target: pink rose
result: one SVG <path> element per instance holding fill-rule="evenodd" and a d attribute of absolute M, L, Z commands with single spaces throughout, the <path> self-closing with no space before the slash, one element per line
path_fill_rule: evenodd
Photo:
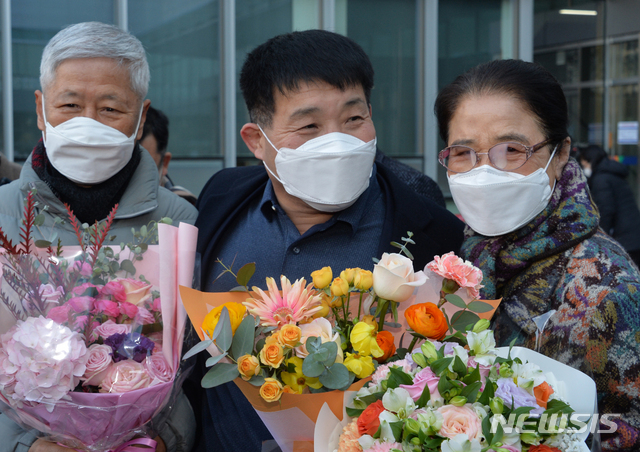
<path fill-rule="evenodd" d="M 415 288 L 422 285 L 426 282 L 426 276 L 422 271 L 414 272 L 413 261 L 407 257 L 394 253 L 384 253 L 378 263 L 374 266 L 373 275 L 373 287 L 375 294 L 384 299 L 399 302 L 406 301 L 412 294 Z"/>
<path fill-rule="evenodd" d="M 484 390 L 485 383 L 488 376 L 492 367 L 496 365 L 485 365 L 477 363 L 476 362 L 473 356 L 470 356 L 467 364 L 468 368 L 475 369 L 478 365 L 481 378 L 482 385 L 481 390 Z M 499 364 L 498 367 L 499 369 Z"/>
<path fill-rule="evenodd" d="M 41 284 L 38 290 L 41 300 L 48 303 L 58 303 L 60 299 L 64 296 L 64 290 L 60 285 L 56 288 L 50 284 Z"/>
<path fill-rule="evenodd" d="M 74 297 L 70 299 L 67 303 L 72 307 L 74 311 L 78 313 L 91 311 L 93 308 L 93 304 L 95 299 L 93 297 L 85 296 L 77 296 L 79 297 Z"/>
<path fill-rule="evenodd" d="M 472 408 L 471 404 L 466 404 L 460 407 L 452 405 L 446 405 L 441 407 L 437 410 L 443 417 L 443 421 L 442 426 L 439 432 L 440 435 L 449 438 L 453 438 L 459 434 L 466 434 L 470 440 L 477 438 L 481 431 L 481 422 L 478 416 Z"/>
<path fill-rule="evenodd" d="M 130 333 L 132 328 L 130 324 L 118 324 L 112 321 L 113 320 L 109 320 L 96 327 L 94 331 L 101 337 L 105 339 L 115 334 L 126 334 Z"/>
<path fill-rule="evenodd" d="M 123 285 L 117 281 L 109 281 L 106 285 L 99 289 L 99 293 L 103 296 L 109 297 L 113 297 L 116 301 L 121 302 L 126 301 L 126 293 Z"/>
<path fill-rule="evenodd" d="M 65 305 L 55 307 L 49 310 L 47 314 L 47 318 L 48 318 L 59 324 L 63 324 L 69 321 L 69 314 L 71 309 L 71 305 L 67 304 L 63 304 Z"/>
<path fill-rule="evenodd" d="M 85 372 L 81 380 L 85 380 L 83 386 L 93 385 L 96 386 L 100 385 L 113 361 L 111 354 L 112 354 L 112 348 L 107 345 L 93 344 L 88 348 L 89 357 L 86 366 Z"/>
<path fill-rule="evenodd" d="M 437 388 L 439 379 L 433 372 L 431 368 L 427 367 L 419 371 L 414 377 L 414 385 L 400 385 L 400 387 L 406 389 L 409 393 L 411 398 L 416 401 L 420 398 L 425 387 L 428 385 L 430 394 L 439 398 L 440 396 Z"/>
<path fill-rule="evenodd" d="M 454 281 L 462 288 L 466 288 L 470 298 L 477 299 L 479 296 L 479 289 L 483 287 L 481 283 L 483 276 L 482 271 L 468 261 L 465 261 L 457 256 L 452 252 L 439 256 L 434 256 L 434 260 L 427 264 L 426 268 L 443 277 Z"/>
<path fill-rule="evenodd" d="M 91 276 L 92 272 L 92 268 L 90 264 L 86 262 L 77 261 L 72 264 L 71 270 L 78 272 L 81 275 L 86 277 Z"/>
<path fill-rule="evenodd" d="M 125 299 L 122 300 L 135 305 L 140 305 L 151 298 L 151 285 L 141 281 L 129 278 L 124 279 L 119 279 L 116 281 L 123 286 L 125 294 Z"/>
<path fill-rule="evenodd" d="M 159 298 L 157 298 L 153 300 L 152 310 L 155 312 L 161 312 L 161 299 Z"/>
<path fill-rule="evenodd" d="M 155 316 L 145 308 L 143 307 L 137 307 L 138 311 L 136 315 L 135 316 L 135 322 L 142 325 L 151 324 L 155 323 Z"/>
<path fill-rule="evenodd" d="M 89 283 L 83 283 L 82 285 L 76 286 L 72 289 L 72 293 L 76 294 L 77 295 L 83 295 L 87 290 L 92 288 L 96 288 L 97 287 L 93 284 Z"/>
<path fill-rule="evenodd" d="M 95 301 L 94 306 L 93 313 L 103 313 L 109 317 L 113 317 L 114 318 L 119 316 L 120 312 L 118 303 L 109 300 L 103 299 L 99 299 Z"/>
<path fill-rule="evenodd" d="M 151 387 L 153 385 L 170 381 L 173 377 L 173 373 L 170 368 L 169 365 L 164 357 L 161 353 L 155 353 L 146 357 L 142 364 L 152 380 Z"/>
<path fill-rule="evenodd" d="M 119 309 L 120 313 L 127 316 L 132 319 L 135 318 L 139 308 L 134 304 L 129 303 L 125 302 L 121 302 L 123 303 L 119 303 Z"/>
<path fill-rule="evenodd" d="M 156 354 L 161 353 L 162 349 L 163 337 L 163 333 L 161 332 L 154 332 L 147 335 L 147 338 L 151 340 L 155 343 L 154 352 Z"/>
<path fill-rule="evenodd" d="M 125 360 L 114 364 L 109 367 L 100 385 L 100 393 L 123 393 L 148 387 L 151 382 L 149 375 L 142 364 L 132 360 Z"/>

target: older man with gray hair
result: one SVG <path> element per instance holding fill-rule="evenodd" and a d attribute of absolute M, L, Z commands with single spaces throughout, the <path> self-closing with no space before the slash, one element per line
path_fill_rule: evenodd
<path fill-rule="evenodd" d="M 120 243 L 132 241 L 132 230 L 167 216 L 178 222 L 194 223 L 197 213 L 193 206 L 159 185 L 158 170 L 151 156 L 135 142 L 141 138 L 146 113 L 151 101 L 145 100 L 150 77 L 144 49 L 138 39 L 115 26 L 89 21 L 67 27 L 54 36 L 43 51 L 40 81 L 42 90 L 35 91 L 37 123 L 44 136 L 25 163 L 18 180 L 0 187 L 0 227 L 14 242 L 18 242 L 24 206 L 23 202 L 29 191 L 35 189 L 39 206 L 49 206 L 40 212 L 45 217 L 44 225 L 34 232 L 36 240 L 42 238 L 39 231 L 50 231 L 54 228 L 63 245 L 78 244 L 70 223 L 58 224 L 55 217 L 66 218 L 64 203 L 69 205 L 81 222 L 90 224 L 104 220 L 116 203 L 119 207 L 110 231 Z M 174 405 L 168 424 L 160 432 L 159 450 L 189 450 L 193 441 L 193 413 L 185 397 L 181 393 Z M 45 451 L 70 450 L 37 438 L 37 432 L 23 430 L 4 415 L 0 419 L 0 452 Z"/>

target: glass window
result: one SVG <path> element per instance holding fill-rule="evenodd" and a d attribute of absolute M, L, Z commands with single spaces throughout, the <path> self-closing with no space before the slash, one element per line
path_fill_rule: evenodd
<path fill-rule="evenodd" d="M 419 152 L 416 143 L 417 112 L 416 57 L 416 0 L 349 0 L 347 4 L 347 35 L 363 47 L 371 60 L 375 73 L 374 86 L 371 97 L 372 112 L 378 139 L 378 147 L 388 155 L 396 157 L 413 157 Z"/>
<path fill-rule="evenodd" d="M 37 126 L 36 120 L 34 91 L 40 89 L 39 78 L 39 67 L 43 48 L 51 38 L 64 27 L 75 23 L 94 20 L 113 24 L 114 5 L 112 0 L 62 0 L 55 2 L 44 0 L 22 0 L 18 2 L 12 2 L 12 34 L 14 125 L 15 160 L 25 160 L 41 137 L 41 133 Z"/>
<path fill-rule="evenodd" d="M 154 107 L 163 111 L 170 120 L 170 137 L 168 148 L 174 158 L 200 158 L 221 157 L 222 153 L 218 146 L 220 130 L 220 107 L 219 0 L 185 0 L 178 2 L 170 0 L 129 0 L 129 29 L 143 44 L 147 52 L 151 75 L 148 97 Z"/>
<path fill-rule="evenodd" d="M 633 40 L 610 45 L 610 56 L 609 60 L 611 77 L 614 79 L 621 79 L 634 77 L 638 77 L 638 39 Z"/>
<path fill-rule="evenodd" d="M 604 46 L 600 45 L 595 46 L 590 46 L 581 48 L 581 81 L 601 81 L 604 77 Z"/>
<path fill-rule="evenodd" d="M 630 171 L 627 180 L 630 184 L 637 198 L 639 186 L 638 171 L 638 141 L 637 136 L 639 112 L 638 111 L 639 92 L 638 83 L 633 84 L 612 86 L 609 91 L 610 107 L 611 112 L 610 117 L 611 144 L 612 154 L 615 155 L 617 160 L 628 166 Z M 635 128 L 635 138 L 629 137 L 628 131 Z"/>
<path fill-rule="evenodd" d="M 553 74 L 557 78 L 560 83 L 565 84 L 578 83 L 580 79 L 579 53 L 577 49 L 564 49 L 554 51 L 535 54 L 535 61 L 543 66 Z"/>

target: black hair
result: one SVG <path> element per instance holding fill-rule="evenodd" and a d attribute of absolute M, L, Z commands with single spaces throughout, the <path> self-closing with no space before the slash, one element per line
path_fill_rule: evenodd
<path fill-rule="evenodd" d="M 551 73 L 538 64 L 517 60 L 495 60 L 475 67 L 460 76 L 440 91 L 435 102 L 434 110 L 437 117 L 440 135 L 447 145 L 450 122 L 459 104 L 465 97 L 492 94 L 502 94 L 514 97 L 521 101 L 526 109 L 536 116 L 537 122 L 552 144 L 558 144 L 568 137 L 568 109 L 566 100 L 560 84 Z"/>
<path fill-rule="evenodd" d="M 585 160 L 591 164 L 592 168 L 597 167 L 600 162 L 605 159 L 608 155 L 605 150 L 601 147 L 597 145 L 589 145 L 587 146 L 578 148 L 578 153 L 577 157 L 578 161 Z"/>
<path fill-rule="evenodd" d="M 143 129 L 143 133 L 140 141 L 144 140 L 148 135 L 152 135 L 156 138 L 158 152 L 162 157 L 166 153 L 169 139 L 169 120 L 163 112 L 150 106 L 147 111 L 146 118 Z"/>
<path fill-rule="evenodd" d="M 269 127 L 275 108 L 274 93 L 277 88 L 284 96 L 287 91 L 294 91 L 298 89 L 301 82 L 311 83 L 321 81 L 342 90 L 352 86 L 362 86 L 368 104 L 373 85 L 374 73 L 370 60 L 362 48 L 352 40 L 339 34 L 323 30 L 307 30 L 280 35 L 270 39 L 256 48 L 247 55 L 240 74 L 240 87 L 252 121 Z"/>

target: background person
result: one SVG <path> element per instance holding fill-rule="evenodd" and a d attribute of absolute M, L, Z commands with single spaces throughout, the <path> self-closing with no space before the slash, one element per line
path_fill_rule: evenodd
<path fill-rule="evenodd" d="M 578 160 L 582 166 L 589 185 L 590 191 L 600 213 L 600 225 L 603 230 L 619 242 L 629 254 L 636 264 L 640 267 L 640 211 L 637 206 L 634 196 L 626 179 L 629 171 L 627 166 L 608 158 L 608 154 L 599 146 L 595 145 L 579 148 Z"/>
<path fill-rule="evenodd" d="M 117 243 L 133 241 L 132 230 L 169 216 L 177 224 L 182 221 L 193 224 L 197 214 L 193 206 L 159 186 L 157 166 L 147 152 L 142 151 L 135 141 L 140 138 L 150 100 L 145 100 L 149 81 L 149 70 L 144 49 L 138 39 L 117 27 L 96 22 L 88 22 L 70 26 L 57 33 L 49 42 L 43 52 L 40 70 L 41 91 L 35 91 L 37 123 L 43 135 L 24 165 L 19 179 L 0 188 L 0 228 L 17 244 L 24 210 L 23 202 L 30 190 L 35 187 L 37 201 L 49 209 L 38 212 L 44 215 L 44 224 L 33 233 L 35 239 L 45 238 L 39 232 L 55 229 L 63 245 L 77 245 L 77 238 L 69 220 L 62 224 L 53 223 L 56 217 L 67 219 L 67 213 L 63 203 L 68 203 L 80 222 L 92 224 L 105 219 L 115 204 L 119 206 L 109 234 L 117 236 Z M 160 433 L 159 450 L 187 450 L 193 442 L 193 413 L 187 399 L 183 395 L 178 397 L 169 420 Z M 35 431 L 25 431 L 3 414 L 0 419 L 0 452 L 67 451 L 71 450 L 37 438 Z"/>
<path fill-rule="evenodd" d="M 5 154 L 0 153 L 0 186 L 15 180 L 19 177 L 22 166 L 16 163 L 10 161 L 3 155 Z"/>
<path fill-rule="evenodd" d="M 621 413 L 615 434 L 604 439 L 605 450 L 638 450 L 640 446 L 640 402 L 636 388 L 640 387 L 640 275 L 621 246 L 599 229 L 598 213 L 589 196 L 586 180 L 577 162 L 569 158 L 570 146 L 567 105 L 561 86 L 549 72 L 538 65 L 517 60 L 499 60 L 477 66 L 459 77 L 439 93 L 435 107 L 441 137 L 448 146 L 440 153 L 440 161 L 448 170 L 449 184 L 454 201 L 468 224 L 461 254 L 484 272 L 482 295 L 485 299 L 503 298 L 495 322 L 497 345 L 506 345 L 518 335 L 531 346 L 537 332 L 534 318 L 555 309 L 544 331 L 542 352 L 575 367 L 592 371 L 598 389 L 599 413 Z"/>
<path fill-rule="evenodd" d="M 144 126 L 142 136 L 139 142 L 142 147 L 147 150 L 155 162 L 158 168 L 160 180 L 160 185 L 186 200 L 194 206 L 196 202 L 196 196 L 185 188 L 180 186 L 174 185 L 168 174 L 168 167 L 173 155 L 167 149 L 169 138 L 169 120 L 163 112 L 149 105 Z"/>

